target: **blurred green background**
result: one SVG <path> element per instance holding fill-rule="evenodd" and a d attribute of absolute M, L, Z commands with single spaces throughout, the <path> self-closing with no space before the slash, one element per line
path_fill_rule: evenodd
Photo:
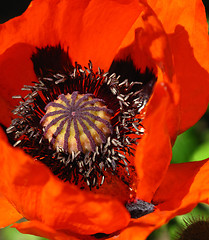
<path fill-rule="evenodd" d="M 178 137 L 175 144 L 173 148 L 173 156 L 172 163 L 178 163 L 185 162 L 202 160 L 209 157 L 209 107 L 205 114 L 197 124 L 184 133 L 179 136 Z M 163 226 L 159 229 L 155 231 L 149 236 L 147 240 L 174 240 L 176 236 L 178 230 L 184 226 L 184 219 L 188 219 L 192 217 L 197 220 L 201 217 L 209 218 L 209 206 L 205 204 L 200 204 L 186 215 L 178 216 L 173 219 L 167 224 Z M 12 0 L 7 1 L 1 1 L 0 6 L 0 23 L 3 23 L 11 18 L 21 14 L 26 9 L 30 2 L 30 0 L 24 0 L 20 1 Z M 21 234 L 15 229 L 8 227 L 0 230 L 0 240 L 44 240 L 44 238 L 36 237 L 31 235 Z M 209 0 L 204 0 L 207 16 L 209 17 Z"/>

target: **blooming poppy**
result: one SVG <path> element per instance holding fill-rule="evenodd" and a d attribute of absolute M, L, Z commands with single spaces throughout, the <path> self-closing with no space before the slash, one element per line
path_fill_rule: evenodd
<path fill-rule="evenodd" d="M 52 239 L 96 239 L 100 238 L 137 239 L 144 239 L 154 230 L 176 215 L 190 211 L 199 202 L 208 202 L 208 174 L 209 164 L 207 160 L 198 162 L 169 165 L 172 154 L 171 148 L 177 135 L 197 122 L 206 109 L 209 98 L 209 65 L 207 57 L 208 46 L 207 25 L 202 1 L 181 2 L 174 0 L 169 2 L 156 0 L 142 1 L 131 0 L 111 1 L 48 1 L 34 0 L 24 14 L 1 25 L 0 63 L 1 93 L 0 98 L 2 109 L 0 115 L 2 124 L 6 127 L 11 142 L 22 147 L 23 150 L 10 146 L 3 131 L 1 131 L 1 179 L 0 183 L 1 199 L 1 228 L 11 224 L 24 217 L 29 221 L 13 224 L 19 231 Z M 71 136 L 57 138 L 61 131 L 62 121 L 50 132 L 55 123 L 54 112 L 71 123 L 76 118 L 88 138 L 81 141 L 75 122 L 73 131 L 76 140 L 73 145 L 67 141 Z M 20 97 L 22 87 L 30 92 L 15 109 L 13 96 Z M 102 128 L 86 119 L 91 113 L 91 118 L 103 123 Z M 14 118 L 11 125 L 11 109 L 21 117 Z M 90 129 L 100 136 L 100 140 L 89 135 Z M 95 168 L 87 167 L 88 175 L 82 165 L 92 163 Z M 103 164 L 102 171 L 96 171 L 97 162 Z M 41 128 L 45 129 L 44 140 L 40 137 Z M 66 172 L 64 165 L 74 167 Z M 106 152 L 102 146 L 98 149 L 98 144 L 108 147 Z M 85 186 L 80 185 L 80 179 L 84 179 Z M 66 111 L 70 111 L 71 117 L 66 117 Z M 82 111 L 79 104 L 88 109 Z M 140 126 L 144 126 L 145 132 L 141 132 Z M 112 137 L 111 144 L 109 148 L 108 139 Z M 72 181 L 66 183 L 67 175 Z M 122 122 L 121 118 L 125 119 L 128 113 L 127 120 Z M 83 120 L 89 123 L 83 126 Z M 113 162 L 116 155 L 116 166 Z M 95 73 L 92 69 L 100 69 Z M 107 160 L 106 154 L 112 158 Z M 46 115 L 42 114 L 45 107 Z M 10 134 L 15 134 L 11 140 Z M 34 123 L 38 123 L 36 129 Z M 104 73 L 108 71 L 113 74 Z"/>

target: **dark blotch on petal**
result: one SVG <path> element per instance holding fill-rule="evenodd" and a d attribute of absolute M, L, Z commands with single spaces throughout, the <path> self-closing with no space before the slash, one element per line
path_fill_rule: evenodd
<path fill-rule="evenodd" d="M 120 60 L 118 61 L 114 60 L 111 65 L 109 71 L 110 75 L 112 73 L 116 73 L 116 75 L 120 75 L 120 80 L 122 81 L 126 79 L 128 79 L 129 83 L 133 82 L 138 83 L 142 83 L 140 84 L 134 84 L 132 88 L 128 91 L 138 92 L 140 91 L 139 95 L 141 96 L 148 101 L 152 93 L 154 85 L 157 79 L 152 70 L 147 68 L 146 69 L 144 73 L 142 73 L 140 69 L 137 69 L 131 57 L 128 57 L 124 60 Z"/>
<path fill-rule="evenodd" d="M 150 213 L 154 212 L 155 206 L 151 203 L 146 202 L 142 200 L 137 199 L 133 202 L 127 203 L 125 206 L 126 208 L 129 212 L 131 216 L 131 218 L 137 219 L 141 217 Z"/>
<path fill-rule="evenodd" d="M 73 69 L 72 63 L 70 58 L 69 57 L 68 52 L 61 48 L 60 44 L 56 46 L 48 46 L 44 48 L 37 48 L 37 52 L 32 55 L 31 59 L 34 65 L 34 70 L 38 78 L 39 77 L 43 76 L 45 77 L 49 77 L 59 72 L 59 73 L 63 73 L 70 70 L 72 71 Z"/>

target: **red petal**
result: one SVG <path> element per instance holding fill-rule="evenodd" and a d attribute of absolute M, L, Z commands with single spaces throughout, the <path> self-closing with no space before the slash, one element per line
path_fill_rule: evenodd
<path fill-rule="evenodd" d="M 0 183 L 0 189 L 16 208 L 26 219 L 37 220 L 54 229 L 59 230 L 69 230 L 81 234 L 90 235 L 98 232 L 111 233 L 125 227 L 129 222 L 130 217 L 124 206 L 115 199 L 112 199 L 111 196 L 105 196 L 89 192 L 83 191 L 72 185 L 61 181 L 53 175 L 51 173 L 46 166 L 37 161 L 35 161 L 29 156 L 19 149 L 12 148 L 4 141 L 0 138 L 1 163 L 0 174 L 2 176 L 2 180 Z"/>
<path fill-rule="evenodd" d="M 147 67 L 154 70 L 157 75 L 157 67 L 159 67 L 163 73 L 167 75 L 169 81 L 172 81 L 173 74 L 172 57 L 168 42 L 167 36 L 161 24 L 156 15 L 148 5 L 145 2 L 143 9 L 141 13 L 136 20 L 123 40 L 120 46 L 120 50 L 116 56 L 116 59 L 125 59 L 130 56 L 134 62 L 135 66 L 143 72 Z"/>
<path fill-rule="evenodd" d="M 209 99 L 209 73 L 203 68 L 202 61 L 198 62 L 194 55 L 193 49 L 189 42 L 189 37 L 187 32 L 181 27 L 177 27 L 174 34 L 169 35 L 170 43 L 172 48 L 176 73 L 176 80 L 180 87 L 180 132 L 184 131 L 196 123 L 204 113 L 208 105 Z M 198 46 L 202 46 L 201 41 Z M 209 52 L 209 47 L 207 51 Z"/>
<path fill-rule="evenodd" d="M 89 58 L 93 63 L 96 69 L 98 65 L 102 68 L 108 69 L 114 57 L 118 50 L 121 43 L 132 26 L 140 14 L 143 6 L 141 6 L 137 0 L 105 1 L 99 1 L 94 0 L 90 1 L 71 1 L 65 0 L 57 2 L 58 1 L 47 1 L 35 0 L 30 6 L 23 15 L 7 22 L 1 28 L 1 36 L 3 37 L 1 44 L 0 53 L 2 53 L 14 44 L 21 42 L 35 46 L 42 47 L 42 46 L 58 44 L 60 41 L 62 45 L 69 47 L 69 52 L 73 61 L 77 61 L 81 64 L 87 65 Z"/>
<path fill-rule="evenodd" d="M 159 227 L 167 222 L 172 218 L 178 215 L 184 214 L 190 211 L 200 202 L 209 203 L 209 181 L 208 177 L 209 169 L 209 159 L 203 161 L 186 163 L 178 164 L 171 164 L 161 184 L 155 194 L 152 200 L 153 204 L 158 204 L 155 212 L 138 219 L 121 233 L 119 239 L 119 240 L 123 240 L 128 239 L 132 240 L 136 239 L 145 240 L 148 235 L 155 229 Z"/>
<path fill-rule="evenodd" d="M 189 211 L 199 202 L 208 202 L 209 198 L 208 191 L 209 193 L 209 181 L 208 177 L 209 169 L 209 160 L 204 160 L 204 161 L 184 163 L 180 164 L 171 164 L 165 177 L 162 183 L 159 188 L 156 192 L 154 196 L 153 201 L 160 204 L 159 208 L 163 210 L 173 210 L 178 211 L 180 208 L 186 210 L 187 206 Z"/>
<path fill-rule="evenodd" d="M 32 81 L 36 81 L 36 77 L 33 70 L 33 65 L 30 58 L 35 47 L 25 44 L 21 43 L 13 46 L 3 53 L 0 57 L 0 72 L 1 70 L 0 79 L 0 93 L 2 100 L 1 108 L 2 107 L 0 118 L 0 122 L 8 126 L 11 120 L 11 111 L 18 102 L 13 99 L 12 100 L 12 96 L 19 95 L 23 95 L 23 97 L 28 94 L 20 89 L 25 85 L 30 85 Z"/>
<path fill-rule="evenodd" d="M 153 95 L 148 105 L 145 119 L 143 122 L 145 129 L 145 133 L 143 137 L 139 142 L 139 144 L 137 148 L 135 162 L 137 169 L 139 180 L 139 182 L 137 194 L 139 198 L 144 200 L 150 202 L 155 191 L 160 184 L 164 175 L 165 175 L 171 159 L 172 154 L 170 135 L 177 131 L 176 129 L 178 126 L 178 119 L 175 114 L 176 110 L 176 104 L 173 96 L 172 91 L 171 85 L 163 83 L 156 83 Z"/>
<path fill-rule="evenodd" d="M 0 104 L 1 108 L 0 115 L 0 123 L 6 126 L 10 126 L 9 125 L 11 122 L 11 110 L 13 109 L 11 105 L 7 102 L 8 101 L 0 96 Z"/>
<path fill-rule="evenodd" d="M 179 2 L 179 0 L 173 0 L 169 1 L 165 0 L 148 0 L 148 2 L 155 12 L 162 23 L 165 30 L 169 35 L 170 46 L 174 57 L 174 65 L 177 78 L 177 82 L 180 86 L 181 94 L 181 113 L 181 122 L 180 131 L 184 131 L 196 123 L 206 110 L 209 99 L 209 61 L 208 54 L 209 50 L 208 31 L 208 27 L 206 19 L 204 6 L 201 0 L 188 0 Z"/>
<path fill-rule="evenodd" d="M 4 196 L 0 194 L 0 228 L 2 228 L 7 226 L 21 219 L 22 217 L 8 201 Z"/>
<path fill-rule="evenodd" d="M 13 107 L 16 103 L 10 99 L 14 95 L 23 94 L 20 90 L 23 85 L 33 82 L 35 78 L 32 64 L 30 58 L 35 47 L 42 47 L 48 45 L 55 45 L 59 43 L 66 48 L 69 47 L 69 54 L 73 61 L 77 61 L 83 65 L 87 65 L 90 59 L 93 63 L 95 70 L 99 66 L 107 71 L 115 55 L 118 51 L 121 43 L 130 29 L 141 13 L 143 6 L 139 4 L 137 0 L 119 1 L 70 1 L 66 0 L 60 1 L 43 1 L 37 0 L 32 2 L 24 14 L 7 22 L 0 27 L 0 32 L 2 37 L 0 47 L 0 55 L 1 86 L 1 94 Z M 9 109 L 5 109 L 9 113 Z"/>
<path fill-rule="evenodd" d="M 58 232 L 51 228 L 38 221 L 26 221 L 28 222 L 17 223 L 12 226 L 13 227 L 17 228 L 18 231 L 25 234 L 30 234 L 43 237 L 48 239 L 55 240 L 78 240 L 78 238 L 64 234 L 60 232 Z"/>
<path fill-rule="evenodd" d="M 123 231 L 121 233 L 118 239 L 121 240 L 127 240 L 125 239 L 133 240 L 137 239 L 144 240 L 148 237 L 151 232 L 164 224 L 177 215 L 181 215 L 186 213 L 190 211 L 200 202 L 209 203 L 209 180 L 208 176 L 209 170 L 209 159 L 203 161 L 178 164 L 171 164 L 161 184 L 155 194 L 152 200 L 153 204 L 157 204 L 155 212 L 152 213 L 140 218 L 129 224 L 129 226 Z"/>

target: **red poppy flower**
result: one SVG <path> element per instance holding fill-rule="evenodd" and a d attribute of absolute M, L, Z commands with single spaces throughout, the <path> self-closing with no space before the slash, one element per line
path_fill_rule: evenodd
<path fill-rule="evenodd" d="M 31 59 L 32 55 L 37 52 L 37 47 L 41 49 L 60 44 L 63 48 L 68 50 L 71 61 L 86 66 L 91 59 L 94 69 L 100 68 L 108 71 L 112 63 L 131 59 L 135 69 L 140 69 L 143 73 L 147 68 L 152 69 L 157 78 L 152 95 L 142 113 L 136 117 L 143 117 L 143 124 L 145 131 L 135 150 L 135 157 L 128 160 L 134 164 L 136 177 L 135 186 L 136 198 L 155 205 L 155 211 L 137 219 L 132 219 L 124 204 L 130 192 L 126 185 L 119 177 L 109 174 L 101 188 L 89 191 L 80 189 L 74 185 L 60 180 L 43 164 L 20 150 L 9 145 L 2 130 L 0 144 L 1 153 L 0 184 L 1 197 L 0 218 L 1 228 L 13 223 L 23 217 L 29 221 L 12 225 L 22 232 L 41 236 L 51 239 L 95 239 L 99 238 L 138 239 L 144 239 L 154 230 L 176 215 L 190 211 L 199 202 L 208 202 L 208 177 L 209 164 L 207 160 L 198 162 L 169 165 L 172 154 L 171 148 L 177 135 L 193 125 L 202 115 L 206 109 L 209 98 L 209 70 L 207 25 L 202 1 L 160 1 L 156 0 L 142 1 L 131 0 L 111 1 L 66 1 L 47 1 L 34 0 L 24 14 L 7 22 L 0 27 L 1 35 L 0 54 L 0 70 L 1 86 L 0 91 L 1 111 L 0 115 L 2 124 L 8 127 L 11 120 L 11 111 L 14 107 L 12 96 L 19 95 L 21 87 L 37 81 Z"/>

